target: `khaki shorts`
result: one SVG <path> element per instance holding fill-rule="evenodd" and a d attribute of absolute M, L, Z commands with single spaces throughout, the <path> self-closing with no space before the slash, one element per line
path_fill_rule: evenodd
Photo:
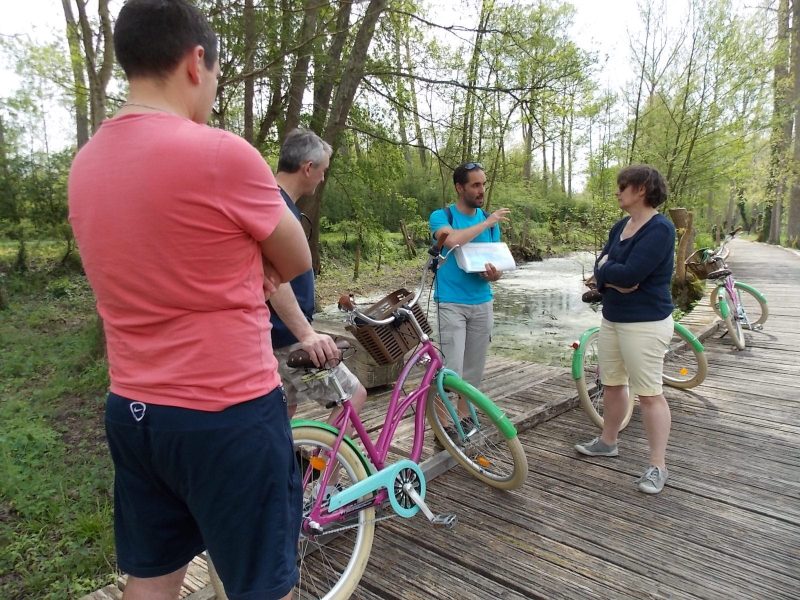
<path fill-rule="evenodd" d="M 599 366 L 603 385 L 614 386 L 629 385 L 633 393 L 644 396 L 656 396 L 663 392 L 662 378 L 664 357 L 669 347 L 674 329 L 674 324 L 671 315 L 665 319 L 659 321 L 627 323 L 618 323 L 602 320 L 599 335 Z"/>
<path fill-rule="evenodd" d="M 300 348 L 300 343 L 273 350 L 279 365 L 279 374 L 281 378 L 287 399 L 287 404 L 291 406 L 296 405 L 305 400 L 314 400 L 323 406 L 332 401 L 338 400 L 339 396 L 334 384 L 325 377 L 326 372 L 315 369 L 297 369 L 286 366 L 286 360 L 291 351 Z M 361 384 L 357 378 L 342 362 L 331 370 L 347 395 L 352 396 L 359 388 Z"/>

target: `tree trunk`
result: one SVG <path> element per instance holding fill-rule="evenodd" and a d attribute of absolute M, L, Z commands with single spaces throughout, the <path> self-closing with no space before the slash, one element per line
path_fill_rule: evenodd
<path fill-rule="evenodd" d="M 310 128 L 318 134 L 322 135 L 327 118 L 333 90 L 339 79 L 342 53 L 348 37 L 352 2 L 340 2 L 336 23 L 336 29 L 327 52 L 320 59 L 319 64 L 315 59 L 315 70 L 321 70 L 323 74 L 319 81 L 319 85 L 315 87 L 314 96 L 314 105 Z"/>
<path fill-rule="evenodd" d="M 108 0 L 98 0 L 98 12 L 100 28 L 98 34 L 98 44 L 94 46 L 94 38 L 89 17 L 86 12 L 86 3 L 81 0 L 76 0 L 79 16 L 79 22 L 84 52 L 84 58 L 89 85 L 90 119 L 92 133 L 96 131 L 106 116 L 106 104 L 107 98 L 106 91 L 113 69 L 114 62 L 113 31 L 108 5 Z M 102 55 L 98 57 L 98 50 L 102 45 Z"/>
<path fill-rule="evenodd" d="M 302 107 L 302 103 L 307 84 L 312 41 L 315 35 L 320 4 L 319 0 L 306 0 L 304 7 L 304 17 L 300 33 L 300 44 L 288 91 L 288 106 L 283 131 L 281 137 L 298 126 Z"/>
<path fill-rule="evenodd" d="M 407 249 L 409 258 L 416 256 L 417 252 L 411 237 L 406 226 L 405 221 L 401 219 L 399 223 L 401 230 Z"/>
<path fill-rule="evenodd" d="M 793 0 L 792 33 L 792 53 L 791 66 L 793 78 L 794 128 L 793 163 L 791 171 L 793 176 L 788 212 L 787 235 L 787 245 L 796 248 L 800 248 L 800 0 Z"/>
<path fill-rule="evenodd" d="M 523 179 L 528 182 L 531 180 L 532 172 L 533 135 L 533 124 L 526 120 L 525 113 L 523 110 L 523 145 L 524 149 L 523 162 Z"/>
<path fill-rule="evenodd" d="M 74 101 L 77 148 L 81 148 L 89 140 L 89 131 L 88 98 L 81 47 L 80 32 L 72 10 L 71 0 L 61 0 L 65 16 L 67 33 L 67 37 L 74 88 Z"/>
<path fill-rule="evenodd" d="M 646 13 L 644 16 L 646 23 L 645 38 L 638 85 L 637 96 L 635 104 L 633 122 L 633 129 L 628 156 L 627 164 L 631 164 L 634 162 L 635 148 L 637 140 L 639 121 L 642 93 L 646 69 L 646 62 L 648 54 L 650 34 L 651 30 L 651 6 L 648 2 L 645 9 Z"/>
<path fill-rule="evenodd" d="M 560 183 L 562 192 L 566 190 L 566 160 L 565 156 L 566 140 L 566 114 L 562 115 L 560 134 Z"/>
<path fill-rule="evenodd" d="M 490 17 L 493 3 L 489 1 L 483 0 L 481 4 L 481 11 L 471 58 L 468 68 L 462 128 L 462 162 L 473 158 L 473 137 L 475 105 L 475 94 L 484 35 L 488 21 Z"/>
<path fill-rule="evenodd" d="M 572 184 L 573 176 L 573 155 L 574 117 L 575 113 L 574 100 L 574 91 L 570 98 L 569 115 L 568 140 L 567 145 L 567 195 L 569 199 L 573 199 L 573 188 Z"/>
<path fill-rule="evenodd" d="M 335 154 L 341 143 L 340 136 L 345 127 L 347 116 L 351 108 L 357 91 L 363 76 L 365 63 L 378 19 L 386 8 L 389 0 L 370 0 L 358 30 L 346 65 L 332 102 L 330 114 L 322 136 L 332 147 Z M 319 255 L 319 224 L 321 213 L 321 201 L 327 181 L 327 177 L 318 187 L 314 195 L 300 199 L 297 206 L 310 218 L 312 225 L 312 236 L 310 242 L 314 272 L 319 273 L 320 264 Z"/>
<path fill-rule="evenodd" d="M 791 81 L 789 77 L 790 40 L 789 35 L 789 0 L 779 0 L 778 11 L 778 34 L 776 42 L 773 89 L 773 112 L 770 145 L 770 165 L 767 186 L 767 206 L 759 240 L 775 244 L 780 244 L 783 203 L 787 188 L 788 149 L 791 141 L 792 125 L 791 96 L 790 91 Z"/>
<path fill-rule="evenodd" d="M 414 77 L 413 64 L 411 57 L 409 37 L 407 35 L 404 41 L 405 45 L 405 50 L 406 64 L 410 79 L 409 83 L 410 87 L 410 93 L 415 130 L 418 154 L 423 169 L 427 168 L 427 153 L 424 144 L 424 140 L 420 118 Z"/>
<path fill-rule="evenodd" d="M 549 189 L 548 177 L 547 152 L 546 142 L 547 138 L 546 136 L 544 115 L 543 115 L 540 123 L 542 158 L 542 174 L 543 188 L 545 192 Z"/>
<path fill-rule="evenodd" d="M 406 163 L 410 167 L 412 163 L 412 159 L 411 150 L 409 146 L 406 119 L 406 113 L 408 102 L 408 95 L 405 88 L 405 83 L 401 77 L 396 77 L 396 106 L 400 139 L 403 153 Z M 400 28 L 396 26 L 393 38 L 393 47 L 396 70 L 401 73 L 403 67 L 401 57 Z"/>
<path fill-rule="evenodd" d="M 280 57 L 276 59 L 271 69 L 270 86 L 270 102 L 267 110 L 260 122 L 258 133 L 255 140 L 255 147 L 260 148 L 268 138 L 271 128 L 279 119 L 283 106 L 283 73 L 286 57 L 286 45 L 292 34 L 292 24 L 291 17 L 292 13 L 289 0 L 280 0 L 281 21 L 280 46 L 279 52 Z"/>
<path fill-rule="evenodd" d="M 254 73 L 254 59 L 257 41 L 255 14 L 253 0 L 245 0 L 243 12 L 244 37 L 244 124 L 243 137 L 253 145 L 255 141 L 253 108 L 255 80 Z"/>

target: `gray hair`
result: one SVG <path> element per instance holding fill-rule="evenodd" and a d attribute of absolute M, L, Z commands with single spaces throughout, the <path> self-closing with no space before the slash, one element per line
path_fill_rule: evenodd
<path fill-rule="evenodd" d="M 303 164 L 309 161 L 316 165 L 321 163 L 325 157 L 330 157 L 332 153 L 332 147 L 313 132 L 302 128 L 297 128 L 288 133 L 281 147 L 277 170 L 279 172 L 296 173 Z"/>

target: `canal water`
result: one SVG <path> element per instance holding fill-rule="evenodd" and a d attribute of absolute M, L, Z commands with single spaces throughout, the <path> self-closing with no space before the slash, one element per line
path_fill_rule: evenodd
<path fill-rule="evenodd" d="M 516 270 L 506 273 L 495 285 L 495 325 L 490 352 L 542 364 L 569 365 L 572 353 L 571 344 L 586 328 L 600 324 L 600 314 L 581 301 L 581 295 L 586 289 L 582 279 L 591 273 L 594 255 L 588 252 L 576 252 L 568 255 L 520 265 Z M 333 306 L 328 306 L 314 318 L 324 329 L 340 329 L 345 316 Z M 427 289 L 421 297 L 420 304 L 427 315 L 436 336 L 436 305 Z M 367 298 L 356 298 L 361 307 L 366 307 L 382 298 L 386 293 L 379 293 Z"/>

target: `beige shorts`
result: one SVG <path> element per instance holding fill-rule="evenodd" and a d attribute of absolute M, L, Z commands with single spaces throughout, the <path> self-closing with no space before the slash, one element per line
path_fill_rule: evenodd
<path fill-rule="evenodd" d="M 663 320 L 650 322 L 618 323 L 602 320 L 599 335 L 599 364 L 602 384 L 610 386 L 629 385 L 633 393 L 644 396 L 656 396 L 663 392 L 662 378 L 664 357 L 669 347 L 674 329 L 674 324 L 671 315 Z"/>
<path fill-rule="evenodd" d="M 300 347 L 299 343 L 291 346 L 273 350 L 279 365 L 279 372 L 289 406 L 296 405 L 305 400 L 313 400 L 324 406 L 329 402 L 338 400 L 339 396 L 335 386 L 325 375 L 326 371 L 320 371 L 316 369 L 297 369 L 288 367 L 285 362 L 290 352 Z M 361 384 L 357 377 L 342 363 L 334 367 L 331 371 L 347 394 L 351 396 L 356 392 Z"/>

